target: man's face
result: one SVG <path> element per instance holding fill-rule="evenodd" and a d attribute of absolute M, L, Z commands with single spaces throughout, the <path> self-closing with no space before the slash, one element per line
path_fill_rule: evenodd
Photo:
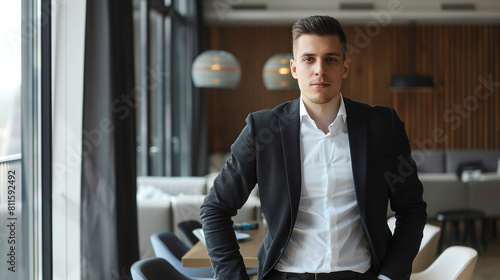
<path fill-rule="evenodd" d="M 302 34 L 296 41 L 294 59 L 291 60 L 290 64 L 292 75 L 298 82 L 300 90 L 306 104 L 310 102 L 317 104 L 326 104 L 334 98 L 339 95 L 343 79 L 347 78 L 349 73 L 350 61 L 347 59 L 343 59 L 339 37 L 330 35 L 320 36 L 309 34 Z"/>

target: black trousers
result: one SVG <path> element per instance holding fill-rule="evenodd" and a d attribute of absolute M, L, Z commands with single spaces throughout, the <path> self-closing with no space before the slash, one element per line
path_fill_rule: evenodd
<path fill-rule="evenodd" d="M 377 276 L 371 268 L 367 272 L 363 273 L 359 273 L 351 271 L 343 271 L 327 273 L 293 273 L 281 272 L 274 269 L 266 278 L 266 280 L 376 280 Z"/>

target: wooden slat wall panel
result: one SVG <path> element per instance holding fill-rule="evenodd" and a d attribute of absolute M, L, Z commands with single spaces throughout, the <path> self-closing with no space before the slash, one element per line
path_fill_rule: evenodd
<path fill-rule="evenodd" d="M 368 104 L 394 107 L 405 124 L 412 149 L 500 149 L 500 50 L 500 25 L 465 24 L 461 25 L 396 25 L 383 27 L 379 30 L 367 29 L 363 26 L 344 26 L 351 50 L 351 71 L 341 90 L 345 96 Z M 242 67 L 242 79 L 237 89 L 207 89 L 208 100 L 210 152 L 228 151 L 244 125 L 247 114 L 260 109 L 270 108 L 299 96 L 299 91 L 266 91 L 262 81 L 262 67 L 268 58 L 277 53 L 291 52 L 291 42 L 290 27 L 211 27 L 207 28 L 208 48 L 227 50 L 236 56 Z M 392 75 L 409 73 L 432 75 L 436 86 L 434 90 L 420 90 L 390 91 L 389 86 Z"/>
<path fill-rule="evenodd" d="M 246 116 L 251 112 L 267 108 L 272 108 L 288 100 L 296 99 L 299 95 L 299 91 L 266 91 L 262 79 L 262 69 L 267 59 L 276 53 L 291 53 L 292 45 L 289 29 L 280 27 L 265 28 L 245 27 L 212 27 L 207 29 L 209 41 L 208 49 L 221 49 L 229 51 L 239 60 L 242 70 L 242 79 L 236 89 L 207 89 L 209 138 L 210 152 L 228 151 L 230 147 L 244 126 Z"/>

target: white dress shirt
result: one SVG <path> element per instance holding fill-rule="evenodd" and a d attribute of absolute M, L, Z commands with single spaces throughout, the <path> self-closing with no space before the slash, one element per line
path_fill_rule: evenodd
<path fill-rule="evenodd" d="M 334 121 L 329 126 L 329 132 L 325 134 L 310 117 L 300 97 L 300 130 L 302 187 L 297 219 L 289 242 L 279 262 L 275 267 L 277 271 L 303 273 L 320 273 L 347 270 L 363 273 L 371 267 L 371 257 L 368 243 L 363 231 L 355 193 L 346 120 L 347 116 L 344 103 L 342 97 L 338 113 Z"/>

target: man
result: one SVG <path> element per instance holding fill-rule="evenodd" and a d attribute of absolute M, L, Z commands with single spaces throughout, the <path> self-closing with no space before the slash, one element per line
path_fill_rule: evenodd
<path fill-rule="evenodd" d="M 343 79 L 349 75 L 350 62 L 346 55 L 346 37 L 338 21 L 329 16 L 312 16 L 296 22 L 292 28 L 294 56 L 290 63 L 292 74 L 298 81 L 301 93 L 300 98 L 280 105 L 271 110 L 265 110 L 249 114 L 246 126 L 231 148 L 231 156 L 216 179 L 201 208 L 201 214 L 207 247 L 216 279 L 248 279 L 232 227 L 231 218 L 245 202 L 252 189 L 258 183 L 262 210 L 268 225 L 268 232 L 259 250 L 258 279 L 408 279 L 411 272 L 412 261 L 418 251 L 426 218 L 426 205 L 422 198 L 422 186 L 417 177 L 415 164 L 410 155 L 409 143 L 402 123 L 393 109 L 379 106 L 372 107 L 344 98 L 340 92 Z M 397 218 L 396 229 L 393 237 L 387 225 L 387 210 L 388 200 Z"/>

